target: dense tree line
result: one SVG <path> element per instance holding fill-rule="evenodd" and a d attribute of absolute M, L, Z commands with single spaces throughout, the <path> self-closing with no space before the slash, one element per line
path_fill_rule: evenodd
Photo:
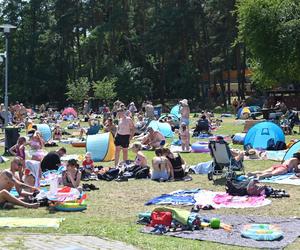
<path fill-rule="evenodd" d="M 166 99 L 186 97 L 208 105 L 213 99 L 208 94 L 209 89 L 215 89 L 218 82 L 223 92 L 218 98 L 226 104 L 225 86 L 230 83 L 229 70 L 237 70 L 240 93 L 243 97 L 244 72 L 246 65 L 246 48 L 243 41 L 252 42 L 244 37 L 245 33 L 241 33 L 238 41 L 238 15 L 243 19 L 246 14 L 236 12 L 236 0 L 230 0 L 70 0 L 66 1 L 56 0 L 11 0 L 1 2 L 1 22 L 8 22 L 19 27 L 12 35 L 11 48 L 10 98 L 36 104 L 48 101 L 61 104 L 66 102 L 67 83 L 74 82 L 87 78 L 90 83 L 90 97 L 106 80 L 114 83 L 116 96 L 126 102 L 133 100 L 137 102 L 147 99 L 156 99 L 162 102 Z M 92 82 L 101 82 L 97 89 Z M 244 2 L 255 2 L 264 0 L 248 0 Z"/>

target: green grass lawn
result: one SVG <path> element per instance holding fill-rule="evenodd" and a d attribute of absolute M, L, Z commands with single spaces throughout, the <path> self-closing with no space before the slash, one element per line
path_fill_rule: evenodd
<path fill-rule="evenodd" d="M 43 233 L 78 234 L 99 236 L 122 241 L 136 246 L 142 249 L 246 249 L 208 242 L 179 239 L 171 237 L 146 235 L 139 232 L 141 226 L 136 224 L 137 214 L 143 211 L 151 210 L 154 207 L 145 207 L 144 203 L 151 198 L 166 193 L 179 189 L 200 188 L 214 190 L 224 191 L 224 186 L 220 185 L 215 185 L 211 182 L 209 182 L 206 175 L 193 175 L 193 181 L 189 182 L 179 182 L 159 183 L 148 180 L 135 180 L 119 183 L 114 181 L 110 182 L 101 181 L 93 182 L 101 190 L 89 192 L 88 210 L 81 212 L 67 213 L 61 212 L 51 213 L 45 208 L 40 208 L 36 210 L 32 210 L 19 207 L 8 211 L 4 210 L 0 210 L 0 216 L 44 217 L 62 217 L 66 218 L 58 230 L 48 229 L 22 229 L 14 230 L 2 229 L 2 232 L 26 232 Z M 260 208 L 250 209 L 219 209 L 211 213 L 248 215 L 281 216 L 300 216 L 300 204 L 299 187 L 286 185 L 275 186 L 273 187 L 286 189 L 290 194 L 292 198 L 277 199 L 273 199 L 271 205 Z M 243 125 L 237 125 L 235 120 L 226 117 L 221 127 L 217 132 L 219 134 L 226 134 L 230 135 L 242 131 Z M 267 161 L 245 161 L 246 171 L 250 171 L 264 169 L 272 165 L 275 162 Z M 188 164 L 194 164 L 209 160 L 210 156 L 207 154 L 182 154 Z M 67 146 L 68 153 L 72 153 L 85 154 L 84 149 Z M 298 239 L 294 244 L 290 245 L 287 249 L 296 249 L 300 242 Z M 154 152 L 145 152 L 149 160 L 153 157 Z M 0 166 L 2 169 L 8 167 L 10 163 L 5 163 Z M 288 136 L 287 142 L 293 137 Z M 130 152 L 130 159 L 134 155 Z M 112 165 L 112 163 L 106 163 L 105 165 Z"/>

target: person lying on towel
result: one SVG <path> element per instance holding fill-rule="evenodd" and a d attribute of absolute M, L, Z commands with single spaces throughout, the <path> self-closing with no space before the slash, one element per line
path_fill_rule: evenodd
<path fill-rule="evenodd" d="M 272 166 L 272 167 L 263 171 L 257 171 L 248 173 L 248 177 L 253 176 L 258 177 L 256 178 L 261 179 L 268 178 L 273 176 L 282 175 L 291 172 L 295 171 L 296 172 L 300 172 L 298 166 L 300 163 L 300 152 L 298 152 L 293 154 L 293 157 L 285 161 L 281 164 Z"/>
<path fill-rule="evenodd" d="M 11 168 L 8 170 L 4 170 L 0 171 L 0 208 L 12 208 L 14 204 L 15 205 L 22 206 L 28 208 L 38 208 L 40 204 L 36 203 L 29 203 L 25 202 L 20 198 L 18 198 L 10 194 L 10 190 L 11 191 L 14 186 L 21 197 L 23 195 L 29 196 L 32 196 L 32 194 L 23 192 L 23 188 L 29 189 L 33 192 L 38 189 L 35 188 L 35 187 L 27 185 L 20 180 L 16 174 L 17 172 L 22 171 L 23 165 L 22 159 L 18 158 L 20 157 L 16 157 L 12 160 L 11 164 Z"/>

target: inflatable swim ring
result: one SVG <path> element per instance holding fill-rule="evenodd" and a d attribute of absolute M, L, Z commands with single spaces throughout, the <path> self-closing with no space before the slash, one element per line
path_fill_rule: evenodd
<path fill-rule="evenodd" d="M 200 153 L 207 153 L 209 152 L 208 143 L 209 142 L 195 142 L 197 143 L 193 143 L 191 146 L 193 152 Z"/>
<path fill-rule="evenodd" d="M 82 211 L 86 209 L 87 209 L 87 205 L 86 204 L 82 204 L 74 202 L 67 202 L 65 203 L 56 205 L 55 207 L 54 205 L 55 210 L 60 211 L 69 212 Z"/>
<path fill-rule="evenodd" d="M 272 241 L 280 238 L 283 237 L 283 233 L 279 227 L 275 225 L 267 224 L 248 224 L 250 225 L 245 225 L 241 233 L 242 236 L 248 238 L 260 241 Z"/>

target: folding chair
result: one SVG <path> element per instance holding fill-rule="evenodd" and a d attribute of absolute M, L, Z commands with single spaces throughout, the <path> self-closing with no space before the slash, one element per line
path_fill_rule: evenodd
<path fill-rule="evenodd" d="M 213 160 L 211 171 L 208 174 L 208 179 L 210 180 L 214 180 L 214 176 L 220 176 L 228 178 L 232 178 L 236 175 L 235 171 L 243 171 L 244 174 L 244 166 L 242 161 L 236 161 L 231 152 L 227 142 L 223 140 L 218 140 L 220 141 L 210 141 L 209 145 L 209 149 Z"/>

